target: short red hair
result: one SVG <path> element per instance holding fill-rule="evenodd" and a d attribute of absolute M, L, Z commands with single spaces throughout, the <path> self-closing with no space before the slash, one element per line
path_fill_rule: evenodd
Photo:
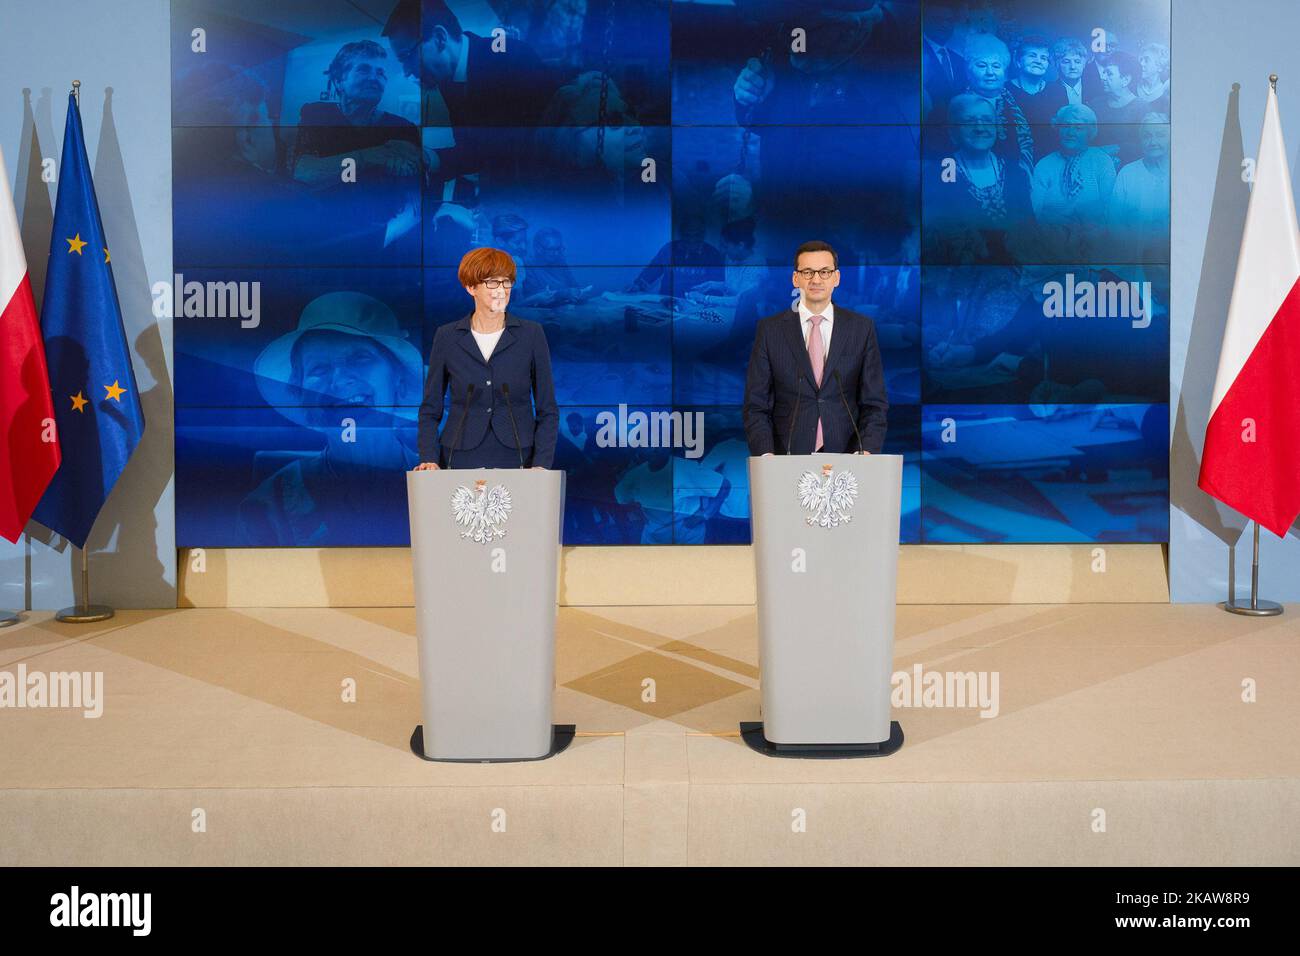
<path fill-rule="evenodd" d="M 490 247 L 482 247 L 470 251 L 462 259 L 458 268 L 458 280 L 464 286 L 469 287 L 476 286 L 491 276 L 505 276 L 513 282 L 516 277 L 516 268 L 513 258 L 503 250 Z"/>

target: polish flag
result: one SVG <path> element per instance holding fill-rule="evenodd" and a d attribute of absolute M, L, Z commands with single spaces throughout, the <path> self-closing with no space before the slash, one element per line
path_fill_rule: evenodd
<path fill-rule="evenodd" d="M 1202 490 L 1282 537 L 1300 513 L 1300 236 L 1275 89 L 1270 86 L 1262 132 L 1208 422 L 1198 484 Z"/>
<path fill-rule="evenodd" d="M 61 453 L 56 434 L 45 354 L 3 154 L 0 154 L 0 536 L 15 543 L 61 462 Z"/>

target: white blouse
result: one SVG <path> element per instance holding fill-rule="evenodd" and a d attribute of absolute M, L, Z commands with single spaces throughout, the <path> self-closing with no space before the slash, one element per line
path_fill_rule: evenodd
<path fill-rule="evenodd" d="M 488 361 L 504 329 L 504 327 L 488 334 L 471 329 L 472 334 L 477 343 L 484 360 Z"/>

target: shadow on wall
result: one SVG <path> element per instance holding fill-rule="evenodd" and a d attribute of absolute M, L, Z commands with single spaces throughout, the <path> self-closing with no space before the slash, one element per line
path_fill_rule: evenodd
<path fill-rule="evenodd" d="M 47 87 L 42 89 L 34 111 L 30 88 L 23 88 L 23 120 L 16 174 L 14 195 L 24 248 L 28 250 L 48 250 L 53 218 L 53 203 L 52 184 L 43 179 L 43 156 L 51 156 L 56 143 L 50 130 L 51 89 Z M 29 257 L 28 270 L 35 301 L 39 307 L 42 301 L 48 258 L 43 255 Z"/>
<path fill-rule="evenodd" d="M 1197 480 L 1205 434 L 1249 197 L 1249 186 L 1243 179 L 1244 152 L 1239 110 L 1240 84 L 1234 83 L 1229 93 L 1208 227 L 1170 451 L 1170 503 L 1231 547 L 1242 534 L 1247 519 L 1198 489 Z"/>
<path fill-rule="evenodd" d="M 92 596 L 103 600 L 104 581 L 131 581 L 131 606 L 175 607 L 175 587 L 159 552 L 159 526 L 154 510 L 172 479 L 174 467 L 173 398 L 162 327 L 169 319 L 156 320 L 139 230 L 113 112 L 113 89 L 105 88 L 100 137 L 95 154 L 93 178 L 112 262 L 113 274 L 127 336 L 150 375 L 136 375 L 143 388 L 140 398 L 146 425 L 142 439 L 110 495 L 88 541 Z M 49 89 L 45 89 L 34 119 L 31 110 L 25 111 L 23 142 L 28 163 L 19 173 L 18 190 L 26 197 L 22 216 L 24 246 L 29 250 L 49 248 L 53 211 L 46 184 L 42 182 L 37 130 L 49 125 Z M 74 587 L 80 588 L 80 557 L 66 540 L 33 522 L 26 530 L 31 538 L 67 555 Z M 57 155 L 53 140 L 46 141 L 46 155 Z M 43 286 L 45 258 L 41 257 Z M 39 121 L 44 107 L 45 123 Z"/>

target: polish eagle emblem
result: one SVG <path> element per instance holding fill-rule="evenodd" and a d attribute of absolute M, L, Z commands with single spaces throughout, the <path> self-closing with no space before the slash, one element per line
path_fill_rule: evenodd
<path fill-rule="evenodd" d="M 832 528 L 851 520 L 851 512 L 858 495 L 858 484 L 855 475 L 849 471 L 834 472 L 832 464 L 824 464 L 820 476 L 808 470 L 799 477 L 797 491 L 801 506 L 810 513 L 805 518 L 806 524 Z"/>
<path fill-rule="evenodd" d="M 512 505 L 508 489 L 499 483 L 488 489 L 486 479 L 477 479 L 473 490 L 463 485 L 456 488 L 451 497 L 452 512 L 457 524 L 464 528 L 459 535 L 464 539 L 470 539 L 477 543 L 488 543 L 503 537 L 507 532 L 503 526 L 511 511 Z"/>

